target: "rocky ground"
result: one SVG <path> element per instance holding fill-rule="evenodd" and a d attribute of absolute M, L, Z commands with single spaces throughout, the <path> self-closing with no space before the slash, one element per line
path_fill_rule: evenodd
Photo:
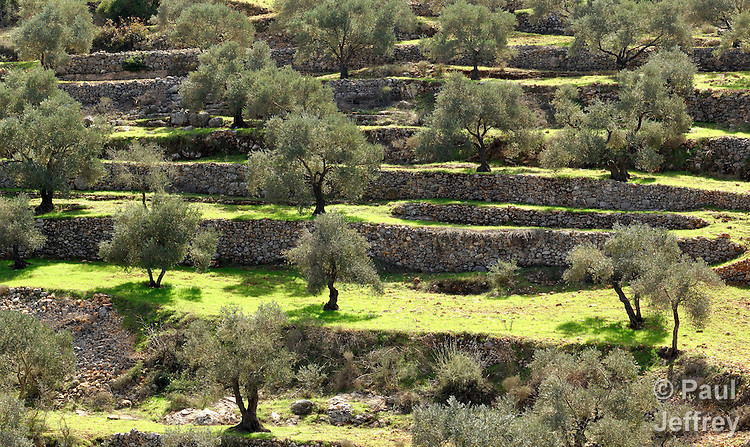
<path fill-rule="evenodd" d="M 32 314 L 56 330 L 67 330 L 72 333 L 76 360 L 76 373 L 66 393 L 68 399 L 90 398 L 101 392 L 110 392 L 110 382 L 134 364 L 134 335 L 124 329 L 122 325 L 122 318 L 113 307 L 112 303 L 106 295 L 98 294 L 89 300 L 72 299 L 67 297 L 57 297 L 52 293 L 40 289 L 20 288 L 11 288 L 4 291 L 0 290 L 0 310 L 12 310 Z"/>

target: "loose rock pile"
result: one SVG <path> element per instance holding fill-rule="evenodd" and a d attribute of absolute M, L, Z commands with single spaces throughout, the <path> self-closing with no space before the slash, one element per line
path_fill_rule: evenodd
<path fill-rule="evenodd" d="M 70 387 L 66 392 L 68 397 L 78 399 L 91 396 L 102 391 L 109 392 L 109 383 L 133 364 L 133 357 L 134 336 L 122 328 L 122 316 L 113 309 L 113 305 L 106 295 L 98 294 L 89 300 L 82 300 L 57 297 L 53 294 L 37 288 L 10 288 L 5 296 L 0 297 L 0 309 L 17 311 L 33 315 L 56 330 L 69 330 L 73 336 L 74 351 L 76 355 L 76 372 Z"/>

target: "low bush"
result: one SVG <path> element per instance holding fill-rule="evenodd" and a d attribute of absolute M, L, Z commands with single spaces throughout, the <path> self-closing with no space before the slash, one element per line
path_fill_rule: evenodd
<path fill-rule="evenodd" d="M 459 349 L 455 344 L 449 343 L 438 350 L 436 355 L 435 376 L 436 387 L 435 392 L 435 401 L 442 403 L 448 402 L 451 397 L 461 403 L 470 404 L 490 404 L 495 396 L 491 387 L 484 375 L 483 368 L 480 361 L 476 355 Z"/>
<path fill-rule="evenodd" d="M 135 72 L 148 70 L 149 68 L 141 56 L 137 55 L 133 55 L 123 60 L 122 65 L 123 70 L 126 71 Z"/>
<path fill-rule="evenodd" d="M 107 20 L 105 24 L 96 35 L 92 43 L 92 51 L 120 52 L 131 51 L 141 49 L 149 41 L 149 31 L 145 23 L 137 19 L 128 19 L 116 23 L 111 20 Z"/>
<path fill-rule="evenodd" d="M 96 11 L 102 16 L 110 20 L 117 22 L 134 19 L 138 19 L 146 21 L 157 13 L 158 4 L 158 0 L 102 0 Z"/>

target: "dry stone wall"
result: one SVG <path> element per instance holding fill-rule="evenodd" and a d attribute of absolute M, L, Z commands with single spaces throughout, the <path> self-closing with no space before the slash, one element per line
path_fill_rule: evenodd
<path fill-rule="evenodd" d="M 512 206 L 499 207 L 456 204 L 434 204 L 419 202 L 399 205 L 391 211 L 394 216 L 410 220 L 433 221 L 472 225 L 489 226 L 504 225 L 534 227 L 582 229 L 612 229 L 615 224 L 628 225 L 637 223 L 674 230 L 703 228 L 708 225 L 707 221 L 698 217 L 671 213 L 606 213 L 560 210 L 545 210 L 525 209 Z"/>
<path fill-rule="evenodd" d="M 368 190 L 368 198 L 375 200 L 393 200 L 448 199 L 468 201 L 472 200 L 492 202 L 604 209 L 628 211 L 679 211 L 709 208 L 750 211 L 750 194 L 743 194 L 664 185 L 642 185 L 605 180 L 578 178 L 552 178 L 528 175 L 478 174 L 451 173 L 432 171 L 391 170 L 382 172 L 380 177 Z"/>
<path fill-rule="evenodd" d="M 387 170 L 381 172 L 380 177 L 368 187 L 365 198 L 372 200 L 400 200 L 445 199 L 468 201 L 479 201 L 629 211 L 680 211 L 710 208 L 745 211 L 750 211 L 750 194 L 663 185 L 643 185 L 605 180 L 582 178 L 553 178 L 529 175 L 471 174 L 431 171 Z M 247 196 L 244 165 L 231 163 L 195 163 L 187 162 L 170 164 L 169 176 L 172 180 L 172 192 L 232 196 Z M 118 184 L 111 173 L 116 165 L 131 169 L 135 175 L 144 175 L 144 167 L 136 164 L 105 163 L 105 167 L 110 173 L 93 186 L 79 183 L 73 185 L 76 189 L 111 190 L 129 190 L 126 185 Z M 0 162 L 0 187 L 5 188 L 15 187 L 14 183 L 4 175 L 2 165 L 8 162 Z"/>
<path fill-rule="evenodd" d="M 450 272 L 483 271 L 499 259 L 516 261 L 522 266 L 564 266 L 568 251 L 577 244 L 588 242 L 600 245 L 606 240 L 608 233 L 545 229 L 472 231 L 429 227 L 359 223 L 353 225 L 371 244 L 371 254 L 376 260 L 388 265 L 419 272 Z M 221 235 L 216 256 L 225 263 L 244 265 L 275 264 L 283 261 L 283 252 L 292 247 L 310 223 L 263 219 L 246 221 L 206 220 L 203 225 L 214 229 Z M 112 236 L 112 218 L 78 218 L 62 220 L 38 220 L 37 224 L 47 238 L 46 245 L 34 255 L 59 259 L 97 259 L 98 245 Z M 700 257 L 711 263 L 725 262 L 735 258 L 744 252 L 744 247 L 724 237 L 713 239 L 699 237 L 682 239 L 680 243 L 682 250 L 696 258 Z"/>
<path fill-rule="evenodd" d="M 142 432 L 134 429 L 129 432 L 125 433 L 114 434 L 108 439 L 104 441 L 101 447 L 163 447 L 163 434 Z M 254 439 L 234 438 L 229 438 L 223 439 L 219 447 L 338 447 L 340 444 L 336 442 L 323 442 L 311 441 L 302 443 L 287 440 L 267 439 Z"/>
<path fill-rule="evenodd" d="M 141 60 L 148 71 L 163 71 L 172 76 L 183 76 L 196 68 L 199 50 L 195 49 L 185 50 L 161 50 L 115 53 L 100 52 L 84 55 L 73 55 L 69 63 L 57 71 L 59 75 L 65 77 L 74 77 L 78 75 L 95 75 L 122 72 L 124 61 L 136 59 Z M 617 69 L 613 59 L 598 53 L 583 50 L 570 56 L 567 48 L 555 46 L 515 46 L 516 55 L 507 61 L 508 66 L 516 68 L 558 71 L 576 71 L 585 72 Z M 719 58 L 714 55 L 714 46 L 709 48 L 694 48 L 693 59 L 700 71 L 743 71 L 750 70 L 750 54 L 737 49 L 732 49 Z M 415 62 L 427 59 L 416 44 L 402 44 L 396 46 L 391 54 L 378 56 L 364 50 L 352 63 L 350 68 L 354 69 L 372 65 Z M 296 48 L 291 48 L 272 49 L 272 58 L 280 65 L 291 65 L 302 71 L 313 72 L 336 71 L 339 65 L 333 60 L 323 56 L 302 61 L 295 60 Z M 454 63 L 466 65 L 468 60 L 456 59 Z M 634 63 L 635 66 L 645 61 L 645 56 Z"/>
<path fill-rule="evenodd" d="M 100 103 L 103 98 L 109 98 L 117 111 L 125 113 L 135 113 L 141 116 L 152 116 L 169 114 L 181 110 L 179 87 L 182 77 L 166 77 L 165 78 L 94 82 L 68 82 L 60 84 L 61 88 L 85 106 L 91 107 Z M 443 83 L 436 81 L 430 81 L 387 78 L 383 79 L 333 80 L 327 82 L 334 94 L 334 99 L 342 110 L 383 106 L 403 100 L 412 100 L 424 94 L 436 95 Z M 694 94 L 687 98 L 688 109 L 696 122 L 703 122 L 741 125 L 750 124 L 750 92 L 743 90 L 696 90 Z M 529 85 L 523 88 L 530 105 L 543 113 L 549 123 L 554 123 L 554 111 L 551 103 L 557 87 Z M 609 101 L 618 98 L 618 89 L 616 85 L 593 84 L 581 87 L 581 98 L 586 105 L 597 101 Z M 220 104 L 209 104 L 206 109 L 213 114 L 226 114 L 226 108 Z"/>

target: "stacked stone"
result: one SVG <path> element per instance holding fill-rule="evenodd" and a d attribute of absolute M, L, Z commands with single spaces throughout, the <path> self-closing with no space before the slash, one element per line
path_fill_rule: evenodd
<path fill-rule="evenodd" d="M 491 226 L 502 225 L 541 227 L 550 228 L 605 229 L 612 229 L 615 223 L 626 225 L 638 223 L 674 230 L 703 228 L 709 224 L 706 220 L 696 217 L 670 213 L 605 213 L 556 210 L 547 211 L 521 208 L 511 206 L 503 207 L 454 204 L 438 205 L 426 203 L 407 203 L 396 207 L 391 211 L 394 216 L 411 220 L 434 221 L 473 225 Z"/>

